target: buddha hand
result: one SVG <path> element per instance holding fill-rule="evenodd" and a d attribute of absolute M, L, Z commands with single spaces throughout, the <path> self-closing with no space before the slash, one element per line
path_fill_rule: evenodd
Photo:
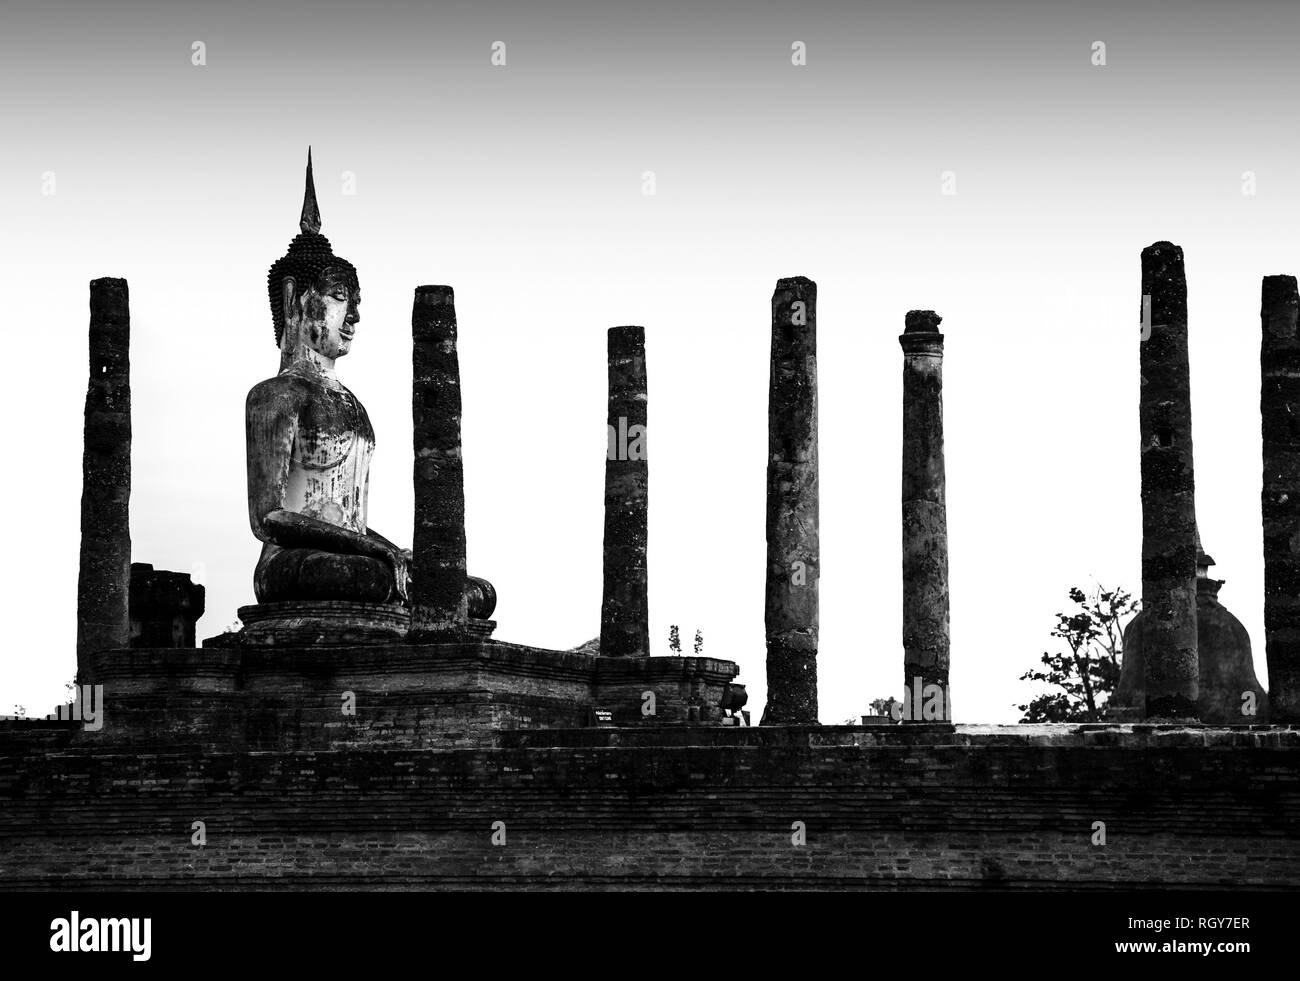
<path fill-rule="evenodd" d="M 394 549 L 389 556 L 393 567 L 395 587 L 398 598 L 405 603 L 408 599 L 410 576 L 410 566 L 414 556 L 410 549 Z"/>

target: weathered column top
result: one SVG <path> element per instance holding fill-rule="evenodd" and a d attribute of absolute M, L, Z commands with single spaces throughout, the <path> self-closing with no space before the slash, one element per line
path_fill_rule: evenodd
<path fill-rule="evenodd" d="M 938 357 L 942 356 L 944 336 L 938 329 L 943 318 L 931 310 L 912 310 L 905 314 L 905 332 L 898 337 L 905 354 L 931 355 Z"/>
<path fill-rule="evenodd" d="M 1183 253 L 1181 247 L 1163 239 L 1143 249 L 1141 254 L 1143 259 L 1163 259 L 1165 265 L 1183 262 Z M 1155 266 L 1157 270 L 1161 266 Z"/>
<path fill-rule="evenodd" d="M 1182 331 L 1186 331 L 1186 309 L 1187 291 L 1183 250 L 1179 246 L 1167 241 L 1159 241 L 1143 249 L 1141 254 L 1142 292 L 1151 296 L 1153 305 L 1160 307 L 1159 315 L 1164 318 L 1174 317 L 1174 322 L 1168 325 Z M 1150 345 L 1144 344 L 1143 350 L 1151 350 Z M 1153 306 L 1153 316 L 1157 315 Z"/>
<path fill-rule="evenodd" d="M 792 277 L 785 277 L 778 279 L 776 286 L 776 291 L 789 290 L 797 290 L 816 289 L 816 283 L 809 278 L 804 276 L 794 276 Z"/>
<path fill-rule="evenodd" d="M 452 295 L 454 291 L 450 285 L 425 284 L 416 287 L 415 292 L 416 297 L 428 295 Z"/>
<path fill-rule="evenodd" d="M 129 290 L 126 278 L 102 277 L 90 281 L 91 336 L 90 340 L 91 368 L 97 379 L 100 374 L 110 374 L 125 370 L 129 363 Z"/>
<path fill-rule="evenodd" d="M 1276 347 L 1294 347 L 1300 339 L 1297 335 L 1297 316 L 1300 312 L 1300 299 L 1297 295 L 1297 278 L 1291 275 L 1272 275 L 1263 277 L 1261 313 L 1264 322 L 1267 339 Z"/>
<path fill-rule="evenodd" d="M 422 285 L 416 287 L 414 294 L 414 301 L 416 305 L 439 305 L 443 304 L 450 305 L 454 304 L 454 292 L 452 287 L 447 285 Z"/>
<path fill-rule="evenodd" d="M 608 352 L 610 356 L 630 356 L 643 355 L 645 348 L 645 332 L 643 327 L 639 326 L 624 325 L 608 328 Z"/>

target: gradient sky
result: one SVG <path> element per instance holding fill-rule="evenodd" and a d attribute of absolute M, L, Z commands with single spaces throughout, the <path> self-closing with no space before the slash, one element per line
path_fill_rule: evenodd
<path fill-rule="evenodd" d="M 705 632 L 704 653 L 739 661 L 756 720 L 765 699 L 763 610 L 766 413 L 770 295 L 779 276 L 808 275 L 819 284 L 821 527 L 821 721 L 838 723 L 902 688 L 899 483 L 902 326 L 906 310 L 932 307 L 944 317 L 954 713 L 958 721 L 1011 722 L 1069 587 L 1099 581 L 1141 589 L 1137 377 L 1140 249 L 1166 238 L 1186 251 L 1199 525 L 1229 608 L 1248 626 L 1263 682 L 1258 296 L 1262 275 L 1300 271 L 1295 4 L 1150 2 L 1044 3 L 651 3 L 284 4 L 236 3 L 7 4 L 0 18 L 0 250 L 9 320 L 3 401 L 11 472 L 0 494 L 9 521 L 2 587 L 8 637 L 0 663 L 0 711 L 49 712 L 75 670 L 75 610 L 88 280 L 123 275 L 132 291 L 133 557 L 197 576 L 209 591 L 200 637 L 218 634 L 248 602 L 258 548 L 246 521 L 243 414 L 245 392 L 277 369 L 264 275 L 297 231 L 306 145 L 313 145 L 324 232 L 361 273 L 363 320 L 339 376 L 367 406 L 379 439 L 371 480 L 371 526 L 404 545 L 411 540 L 410 305 L 417 284 L 453 284 L 459 311 L 470 570 L 498 585 L 498 638 L 568 648 L 599 633 L 607 327 L 628 322 L 646 326 L 650 393 L 650 595 L 653 653 L 666 654 L 669 624 Z M 791 65 L 792 42 L 806 42 L 807 66 Z M 496 40 L 506 42 L 507 66 L 489 61 Z M 1093 42 L 1106 42 L 1106 66 L 1092 65 Z M 206 44 L 206 66 L 191 64 L 193 42 Z M 943 172 L 953 172 L 957 194 L 940 194 Z"/>

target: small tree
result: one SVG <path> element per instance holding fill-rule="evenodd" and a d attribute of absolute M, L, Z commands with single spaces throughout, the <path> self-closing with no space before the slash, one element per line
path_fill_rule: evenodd
<path fill-rule="evenodd" d="M 891 717 L 893 706 L 899 702 L 892 696 L 881 698 L 877 698 L 870 703 L 873 713 L 878 716 L 882 716 Z"/>
<path fill-rule="evenodd" d="M 702 630 L 697 628 L 695 635 L 693 648 L 694 654 L 698 656 L 702 652 L 703 640 Z"/>
<path fill-rule="evenodd" d="M 1122 636 L 1125 623 L 1138 609 L 1140 602 L 1124 589 L 1107 590 L 1097 584 L 1090 594 L 1074 587 L 1067 594 L 1075 607 L 1073 611 L 1057 614 L 1057 623 L 1050 635 L 1065 641 L 1069 653 L 1053 654 L 1045 651 L 1040 661 L 1048 670 L 1027 672 L 1019 679 L 1050 684 L 1061 690 L 1045 693 L 1018 707 L 1024 714 L 1021 723 L 1052 722 L 1100 722 L 1110 697 L 1118 683 L 1122 658 Z"/>
<path fill-rule="evenodd" d="M 671 650 L 675 653 L 680 653 L 681 649 L 681 644 L 678 624 L 670 625 L 669 645 Z"/>

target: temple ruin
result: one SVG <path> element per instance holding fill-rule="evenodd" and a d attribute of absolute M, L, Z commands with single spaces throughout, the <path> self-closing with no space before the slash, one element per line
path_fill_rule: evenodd
<path fill-rule="evenodd" d="M 609 330 L 609 456 L 606 466 L 604 596 L 600 652 L 555 651 L 492 640 L 497 594 L 489 580 L 467 574 L 460 384 L 454 293 L 448 285 L 416 288 L 412 316 L 415 539 L 408 551 L 376 532 L 367 522 L 368 471 L 376 440 L 364 407 L 337 377 L 336 361 L 348 353 L 361 321 L 357 272 L 324 238 L 309 159 L 299 235 L 271 269 L 268 284 L 281 372 L 250 390 L 246 409 L 250 526 L 264 545 L 253 579 L 257 603 L 239 608 L 243 628 L 186 657 L 170 642 L 151 671 L 121 656 L 127 640 L 127 597 L 117 564 L 130 562 L 124 521 L 89 522 L 83 554 L 83 594 L 101 598 L 94 615 L 120 632 L 87 650 L 89 677 L 112 680 L 105 698 L 120 720 L 140 719 L 143 728 L 120 724 L 110 739 L 139 739 L 152 706 L 165 697 L 173 723 L 201 742 L 231 725 L 234 745 L 270 747 L 285 740 L 283 713 L 291 703 L 323 720 L 336 712 L 340 690 L 384 709 L 392 731 L 307 724 L 294 731 L 293 744 L 324 748 L 389 741 L 428 746 L 490 741 L 500 729 L 585 726 L 595 719 L 614 725 L 742 725 L 747 698 L 734 663 L 710 657 L 649 657 L 646 558 L 647 505 L 645 336 L 640 326 Z M 92 285 L 92 359 L 104 344 L 125 372 L 125 335 L 106 334 L 104 323 L 126 330 L 125 281 L 98 281 Z M 124 502 L 129 491 L 128 454 L 110 468 L 87 469 L 87 501 Z M 96 446 L 106 423 L 87 409 L 87 446 Z M 129 412 L 110 417 L 129 434 Z M 103 391 L 92 364 L 91 396 Z M 105 314 L 105 295 L 117 303 Z"/>
<path fill-rule="evenodd" d="M 70 710 L 49 721 L 0 723 L 0 871 L 11 888 L 357 888 L 1123 888 L 1146 881 L 1201 888 L 1225 881 L 1276 889 L 1300 879 L 1300 817 L 1279 802 L 1300 800 L 1300 729 L 1263 720 L 1294 722 L 1300 664 L 1292 539 L 1299 535 L 1294 378 L 1300 375 L 1294 278 L 1265 279 L 1262 358 L 1268 694 L 1255 680 L 1249 637 L 1222 605 L 1196 530 L 1187 347 L 1187 298 L 1181 250 L 1164 241 L 1142 251 L 1142 292 L 1150 313 L 1139 347 L 1143 608 L 1128 632 L 1119 708 L 1131 721 L 1059 726 L 977 726 L 952 720 L 941 318 L 931 310 L 908 311 L 903 334 L 902 519 L 903 641 L 904 681 L 914 700 L 906 725 L 838 726 L 818 724 L 819 553 L 816 284 L 803 276 L 779 279 L 770 304 L 765 613 L 768 695 L 761 726 L 751 726 L 737 663 L 711 657 L 650 656 L 648 637 L 646 330 L 610 328 L 600 643 L 565 652 L 495 640 L 496 587 L 468 571 L 459 359 L 452 287 L 418 286 L 412 311 L 414 539 L 408 550 L 369 527 L 366 495 L 375 436 L 364 408 L 335 368 L 359 334 L 359 273 L 324 238 L 309 167 L 299 232 L 267 278 L 280 372 L 252 387 L 246 406 L 249 526 L 263 547 L 250 581 L 256 601 L 240 609 L 244 629 L 192 646 L 204 593 L 188 577 L 130 563 L 129 313 L 125 280 L 92 281 L 77 647 L 79 689 Z M 77 718 L 92 694 L 100 710 L 93 729 Z M 190 837 L 194 821 L 207 827 L 202 846 Z"/>

